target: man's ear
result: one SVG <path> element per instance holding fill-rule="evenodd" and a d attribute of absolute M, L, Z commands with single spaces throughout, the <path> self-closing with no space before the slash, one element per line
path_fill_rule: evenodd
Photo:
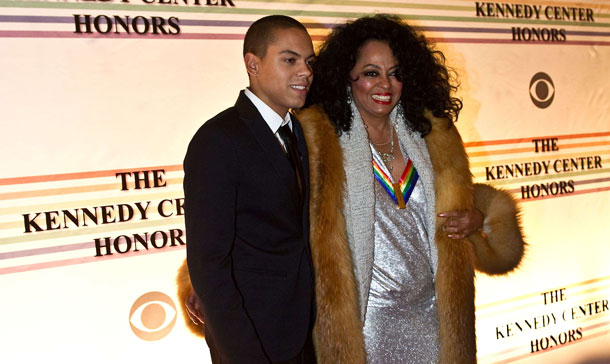
<path fill-rule="evenodd" d="M 250 76 L 257 76 L 259 67 L 260 60 L 257 56 L 250 52 L 248 52 L 244 57 L 244 61 L 246 68 L 247 71 Z"/>

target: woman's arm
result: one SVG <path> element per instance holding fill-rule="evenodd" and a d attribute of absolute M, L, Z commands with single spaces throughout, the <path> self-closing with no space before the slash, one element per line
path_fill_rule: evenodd
<path fill-rule="evenodd" d="M 442 212 L 437 215 L 446 219 L 442 226 L 450 239 L 462 239 L 467 238 L 473 243 L 476 268 L 488 274 L 502 274 L 513 270 L 519 263 L 523 255 L 525 244 L 523 240 L 520 224 L 519 211 L 513 198 L 507 192 L 482 184 L 474 184 L 474 210 L 461 210 Z"/>

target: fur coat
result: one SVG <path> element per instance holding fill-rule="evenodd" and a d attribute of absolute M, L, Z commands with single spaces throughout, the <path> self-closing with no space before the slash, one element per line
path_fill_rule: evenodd
<path fill-rule="evenodd" d="M 489 274 L 503 274 L 515 268 L 521 260 L 525 244 L 522 237 L 516 205 L 509 194 L 486 185 L 473 185 L 466 154 L 459 134 L 452 122 L 426 115 L 432 124 L 432 131 L 424 138 L 408 131 L 404 125 L 397 125 L 397 135 L 413 161 L 423 183 L 430 206 L 426 221 L 428 231 L 436 231 L 431 237 L 432 255 L 440 330 L 440 364 L 476 363 L 475 319 L 474 310 L 474 268 Z M 363 332 L 363 324 L 373 261 L 374 196 L 372 186 L 374 180 L 368 143 L 357 123 L 353 123 L 351 131 L 338 138 L 327 116 L 321 108 L 314 106 L 299 113 L 298 118 L 303 127 L 309 151 L 310 175 L 310 241 L 315 274 L 317 315 L 314 330 L 314 344 L 319 364 L 366 364 Z M 483 229 L 462 240 L 449 239 L 441 228 L 443 221 L 436 218 L 437 212 L 478 208 L 485 217 Z M 184 303 L 191 291 L 187 268 L 183 265 L 178 274 L 178 296 Z M 187 317 L 186 322 L 195 332 L 202 333 L 201 327 L 193 325 Z"/>

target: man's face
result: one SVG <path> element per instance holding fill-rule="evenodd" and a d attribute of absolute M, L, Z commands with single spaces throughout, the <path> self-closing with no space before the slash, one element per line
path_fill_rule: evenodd
<path fill-rule="evenodd" d="M 303 106 L 313 77 L 310 64 L 315 57 L 311 40 L 307 32 L 297 28 L 274 29 L 274 42 L 269 44 L 265 55 L 262 59 L 254 56 L 257 62 L 257 69 L 251 80 L 251 90 L 263 101 L 283 118 L 290 108 L 299 108 Z"/>

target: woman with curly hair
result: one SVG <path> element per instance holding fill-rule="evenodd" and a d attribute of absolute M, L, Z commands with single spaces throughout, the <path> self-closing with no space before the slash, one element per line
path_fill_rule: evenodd
<path fill-rule="evenodd" d="M 313 334 L 319 363 L 461 363 L 476 363 L 474 312 L 474 268 L 500 275 L 515 268 L 521 260 L 524 244 L 518 224 L 516 207 L 509 195 L 488 186 L 474 186 L 461 139 L 454 125 L 463 103 L 451 95 L 455 91 L 442 53 L 433 49 L 424 37 L 398 18 L 384 15 L 358 19 L 335 28 L 321 47 L 314 68 L 314 80 L 307 99 L 310 107 L 297 114 L 306 134 L 310 160 L 311 202 L 311 244 L 316 280 L 317 318 Z"/>
<path fill-rule="evenodd" d="M 514 269 L 521 260 L 525 244 L 520 230 L 517 207 L 509 194 L 485 185 L 473 184 L 465 151 L 455 125 L 462 103 L 451 94 L 457 89 L 451 81 L 442 53 L 433 49 L 426 39 L 398 18 L 386 15 L 361 18 L 336 27 L 322 45 L 313 70 L 315 77 L 308 96 L 308 107 L 296 114 L 303 128 L 309 152 L 310 200 L 310 242 L 315 278 L 316 316 L 313 337 L 318 364 L 355 364 L 426 363 L 461 364 L 476 363 L 474 299 L 474 269 L 490 274 L 504 274 Z M 187 270 L 183 266 L 179 279 L 179 295 L 191 311 L 197 313 L 197 297 L 191 293 Z"/>

